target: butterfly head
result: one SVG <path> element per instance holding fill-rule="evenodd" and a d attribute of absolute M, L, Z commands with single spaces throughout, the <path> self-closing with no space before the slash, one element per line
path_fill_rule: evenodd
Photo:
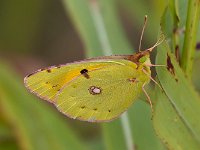
<path fill-rule="evenodd" d="M 137 64 L 148 64 L 146 63 L 150 64 L 150 55 L 151 53 L 155 48 L 156 47 L 161 44 L 164 40 L 164 36 L 161 32 L 161 34 L 157 42 L 151 47 L 143 51 L 138 50 L 140 51 L 139 52 L 131 56 L 130 60 Z"/>
<path fill-rule="evenodd" d="M 132 55 L 130 60 L 136 64 L 137 64 L 137 69 L 141 69 L 144 70 L 142 69 L 146 70 L 146 72 L 150 73 L 150 68 L 149 64 L 151 64 L 150 57 L 150 51 L 146 50 L 144 51 L 142 51 L 137 53 L 133 55 Z"/>
<path fill-rule="evenodd" d="M 143 64 L 150 63 L 150 58 L 149 54 L 147 54 L 145 55 L 140 58 L 138 59 L 140 60 L 138 60 L 140 64 Z"/>
<path fill-rule="evenodd" d="M 130 60 L 135 63 L 138 64 L 145 64 L 145 63 L 150 61 L 150 51 L 146 50 L 145 51 L 141 51 L 133 55 L 131 55 Z"/>

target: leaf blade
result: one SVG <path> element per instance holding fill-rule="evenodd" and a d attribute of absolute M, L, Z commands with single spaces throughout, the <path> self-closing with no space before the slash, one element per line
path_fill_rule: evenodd
<path fill-rule="evenodd" d="M 200 109 L 199 111 L 200 104 L 200 100 L 198 95 L 192 86 L 190 82 L 186 79 L 184 74 L 176 61 L 175 57 L 171 54 L 168 46 L 166 42 L 160 46 L 159 47 L 156 59 L 156 63 L 159 64 L 166 64 L 167 67 L 168 65 L 168 69 L 166 68 L 156 68 L 157 74 L 158 74 L 158 78 L 171 104 L 171 105 L 176 113 L 182 120 L 184 124 L 184 128 L 186 128 L 190 130 L 189 134 L 190 133 L 195 141 L 197 141 L 197 142 L 200 149 L 200 118 L 195 114 L 200 114 Z M 174 131 L 174 134 L 171 134 L 170 137 L 175 140 L 182 140 L 177 138 Z M 166 140 L 170 140 L 170 138 L 165 136 Z M 160 127 L 155 129 L 160 131 Z M 180 141 L 184 143 L 185 139 L 184 141 Z"/>

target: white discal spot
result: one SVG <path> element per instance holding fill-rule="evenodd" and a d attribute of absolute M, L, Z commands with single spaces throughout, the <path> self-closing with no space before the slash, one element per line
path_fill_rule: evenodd
<path fill-rule="evenodd" d="M 100 87 L 91 86 L 88 90 L 89 90 L 90 94 L 97 95 L 95 94 L 100 94 L 102 90 L 101 89 Z"/>
<path fill-rule="evenodd" d="M 94 88 L 93 91 L 94 93 L 98 94 L 102 91 L 98 88 Z"/>

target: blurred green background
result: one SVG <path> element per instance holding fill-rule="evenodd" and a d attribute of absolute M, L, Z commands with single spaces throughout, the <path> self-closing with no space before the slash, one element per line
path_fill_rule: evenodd
<path fill-rule="evenodd" d="M 61 114 L 50 104 L 41 100 L 27 91 L 23 84 L 23 80 L 24 76 L 36 70 L 50 65 L 61 64 L 95 56 L 104 55 L 102 51 L 102 47 L 97 39 L 97 33 L 93 32 L 92 15 L 91 6 L 94 0 L 20 0 L 16 1 L 8 0 L 1 0 L 0 3 L 0 149 L 4 150 L 16 150 L 20 149 L 31 150 L 41 150 L 50 149 L 54 150 L 77 149 L 95 149 L 100 150 L 105 149 L 112 150 L 120 150 L 127 149 L 122 125 L 119 118 L 111 123 L 103 123 L 99 124 L 82 122 L 67 118 Z M 156 41 L 160 27 L 160 18 L 168 2 L 164 0 L 100 0 L 97 1 L 102 13 L 113 54 L 133 54 L 137 49 L 145 15 L 148 15 L 148 22 L 143 41 L 142 48 L 148 48 Z M 166 149 L 162 142 L 158 138 L 152 126 L 151 115 L 151 111 L 148 105 L 143 101 L 138 101 L 128 111 L 129 118 L 133 139 L 135 146 L 131 149 L 144 150 L 159 150 Z M 195 86 L 200 89 L 199 84 Z"/>

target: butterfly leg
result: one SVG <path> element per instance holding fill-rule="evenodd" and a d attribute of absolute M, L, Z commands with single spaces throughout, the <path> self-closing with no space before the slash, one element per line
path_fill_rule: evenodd
<path fill-rule="evenodd" d="M 151 101 L 150 97 L 146 91 L 144 87 L 145 87 L 145 84 L 143 84 L 142 89 L 147 98 L 151 108 L 151 109 L 153 113 L 153 108 L 152 101 Z"/>
<path fill-rule="evenodd" d="M 158 86 L 162 91 L 162 89 L 159 83 L 152 78 L 151 75 L 149 75 L 143 68 L 142 71 L 148 76 L 149 76 L 150 79 L 157 85 L 158 85 Z"/>
<path fill-rule="evenodd" d="M 166 65 L 162 65 L 154 64 L 146 64 L 146 66 L 151 67 L 168 67 Z"/>

